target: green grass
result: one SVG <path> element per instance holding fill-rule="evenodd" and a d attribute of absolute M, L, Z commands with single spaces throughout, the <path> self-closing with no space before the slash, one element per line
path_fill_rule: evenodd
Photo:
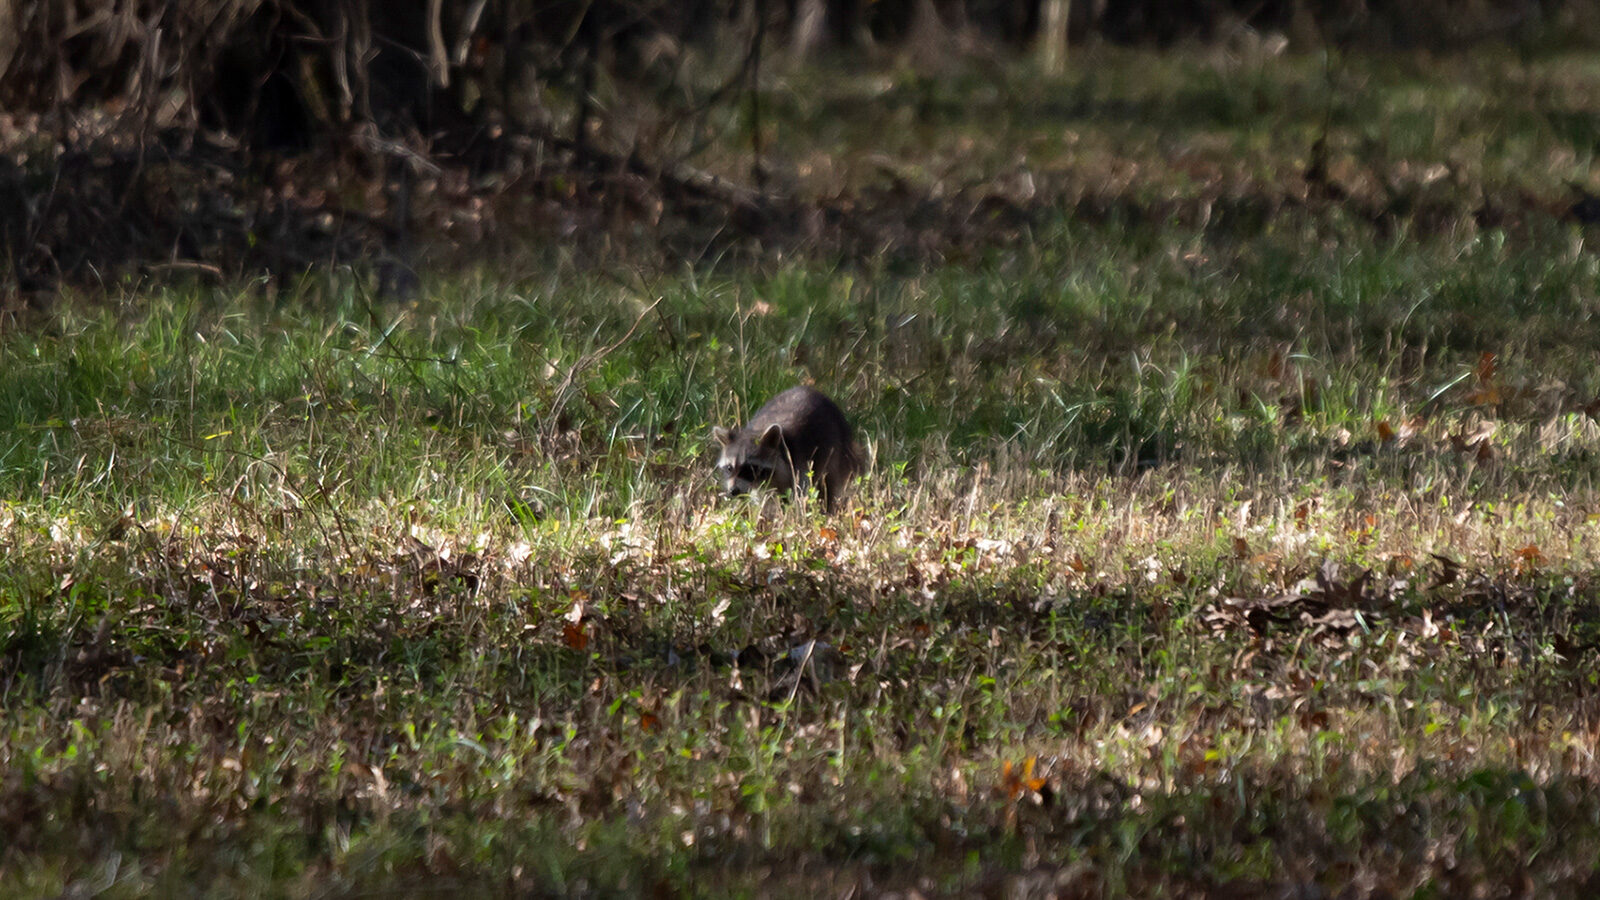
<path fill-rule="evenodd" d="M 1097 221 L 1050 211 L 1018 239 L 943 264 L 845 268 L 806 259 L 611 278 L 557 264 L 519 281 L 490 270 L 438 276 L 414 305 L 375 303 L 352 272 L 322 272 L 283 292 L 174 286 L 99 302 L 67 299 L 46 326 L 0 339 L 0 884 L 8 895 L 478 893 L 810 895 L 840 893 L 1276 896 L 1312 887 L 1359 896 L 1589 895 L 1600 850 L 1596 643 L 1600 641 L 1600 427 L 1592 421 L 1600 273 L 1579 226 L 1536 216 L 1513 227 L 1386 228 L 1310 206 L 1284 210 L 1248 233 L 1183 218 Z M 1275 123 L 1321 121 L 1311 62 L 1283 59 L 1241 82 L 1192 78 L 1213 62 L 1110 55 L 1092 84 L 1096 103 L 1137 116 L 1079 115 L 1083 158 L 1029 151 L 1072 172 L 1161 150 L 1118 130 L 1203 125 L 1286 169 L 1304 136 Z M 713 496 L 707 435 L 794 381 L 815 381 L 852 414 L 872 462 L 843 512 L 826 519 L 807 505 Z M 1340 75 L 1383 87 L 1335 117 L 1341 142 L 1389 117 L 1391 144 L 1424 158 L 1482 119 L 1483 170 L 1545 178 L 1525 166 L 1556 134 L 1523 124 L 1490 63 L 1439 62 L 1457 80 L 1381 59 Z M 1013 130 L 1059 139 L 1059 124 L 1014 90 L 960 80 L 912 83 L 925 113 L 981 126 L 998 103 Z M 1555 86 L 1593 82 L 1588 68 L 1540 61 L 1505 65 Z M 1130 190 L 1170 196 L 1169 170 L 1158 170 Z M 931 170 L 913 144 L 883 149 Z"/>

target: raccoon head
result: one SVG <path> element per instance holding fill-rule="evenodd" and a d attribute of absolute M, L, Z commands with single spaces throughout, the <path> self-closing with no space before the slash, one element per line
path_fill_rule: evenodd
<path fill-rule="evenodd" d="M 747 493 L 757 486 L 769 484 L 782 488 L 789 486 L 793 480 L 786 454 L 782 452 L 782 429 L 778 424 L 769 425 L 758 437 L 747 429 L 718 427 L 714 429 L 714 437 L 722 447 L 715 473 L 727 494 L 731 497 Z"/>

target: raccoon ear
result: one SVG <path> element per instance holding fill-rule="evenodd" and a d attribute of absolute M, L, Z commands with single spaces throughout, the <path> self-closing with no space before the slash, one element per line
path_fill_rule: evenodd
<path fill-rule="evenodd" d="M 772 424 L 764 431 L 759 439 L 758 443 L 760 447 L 766 450 L 776 450 L 780 445 L 783 438 L 783 431 L 781 426 L 777 424 Z"/>
<path fill-rule="evenodd" d="M 714 426 L 713 431 L 713 435 L 714 439 L 724 446 L 732 444 L 736 438 L 736 430 L 721 426 Z"/>

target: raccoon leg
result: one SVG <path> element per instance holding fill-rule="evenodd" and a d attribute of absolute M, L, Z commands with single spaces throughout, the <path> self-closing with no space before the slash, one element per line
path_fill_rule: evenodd
<path fill-rule="evenodd" d="M 839 487 L 836 483 L 835 473 L 825 470 L 820 463 L 813 467 L 811 474 L 811 479 L 816 488 L 825 513 L 832 513 L 839 493 Z"/>

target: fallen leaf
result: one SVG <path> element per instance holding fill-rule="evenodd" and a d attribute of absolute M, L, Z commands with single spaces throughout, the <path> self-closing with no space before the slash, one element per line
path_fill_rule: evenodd
<path fill-rule="evenodd" d="M 1486 383 L 1493 379 L 1497 371 L 1497 357 L 1495 353 L 1490 351 L 1484 351 L 1481 355 L 1475 370 L 1475 375 L 1479 383 Z"/>
<path fill-rule="evenodd" d="M 1467 404 L 1482 406 L 1491 406 L 1498 405 L 1502 399 L 1498 386 L 1491 384 L 1487 384 L 1476 387 L 1467 395 L 1466 400 Z"/>
<path fill-rule="evenodd" d="M 1461 571 L 1461 565 L 1450 558 L 1436 553 L 1430 553 L 1433 559 L 1440 563 L 1441 569 L 1439 573 L 1435 578 L 1433 583 L 1434 587 L 1450 584 L 1457 580 Z"/>
<path fill-rule="evenodd" d="M 571 596 L 572 605 L 565 617 L 569 623 L 576 624 L 584 619 L 586 603 L 589 594 L 581 590 L 574 590 Z"/>
<path fill-rule="evenodd" d="M 1293 515 L 1298 530 L 1306 530 L 1308 526 L 1308 519 L 1311 509 L 1310 501 L 1303 501 L 1295 507 Z"/>
<path fill-rule="evenodd" d="M 1025 791 L 1035 793 L 1041 790 L 1047 783 L 1047 779 L 1034 776 L 1037 757 L 1028 756 L 1018 768 L 1009 760 L 1005 760 L 1002 765 L 1001 783 L 998 788 L 1008 799 L 1015 800 Z"/>

